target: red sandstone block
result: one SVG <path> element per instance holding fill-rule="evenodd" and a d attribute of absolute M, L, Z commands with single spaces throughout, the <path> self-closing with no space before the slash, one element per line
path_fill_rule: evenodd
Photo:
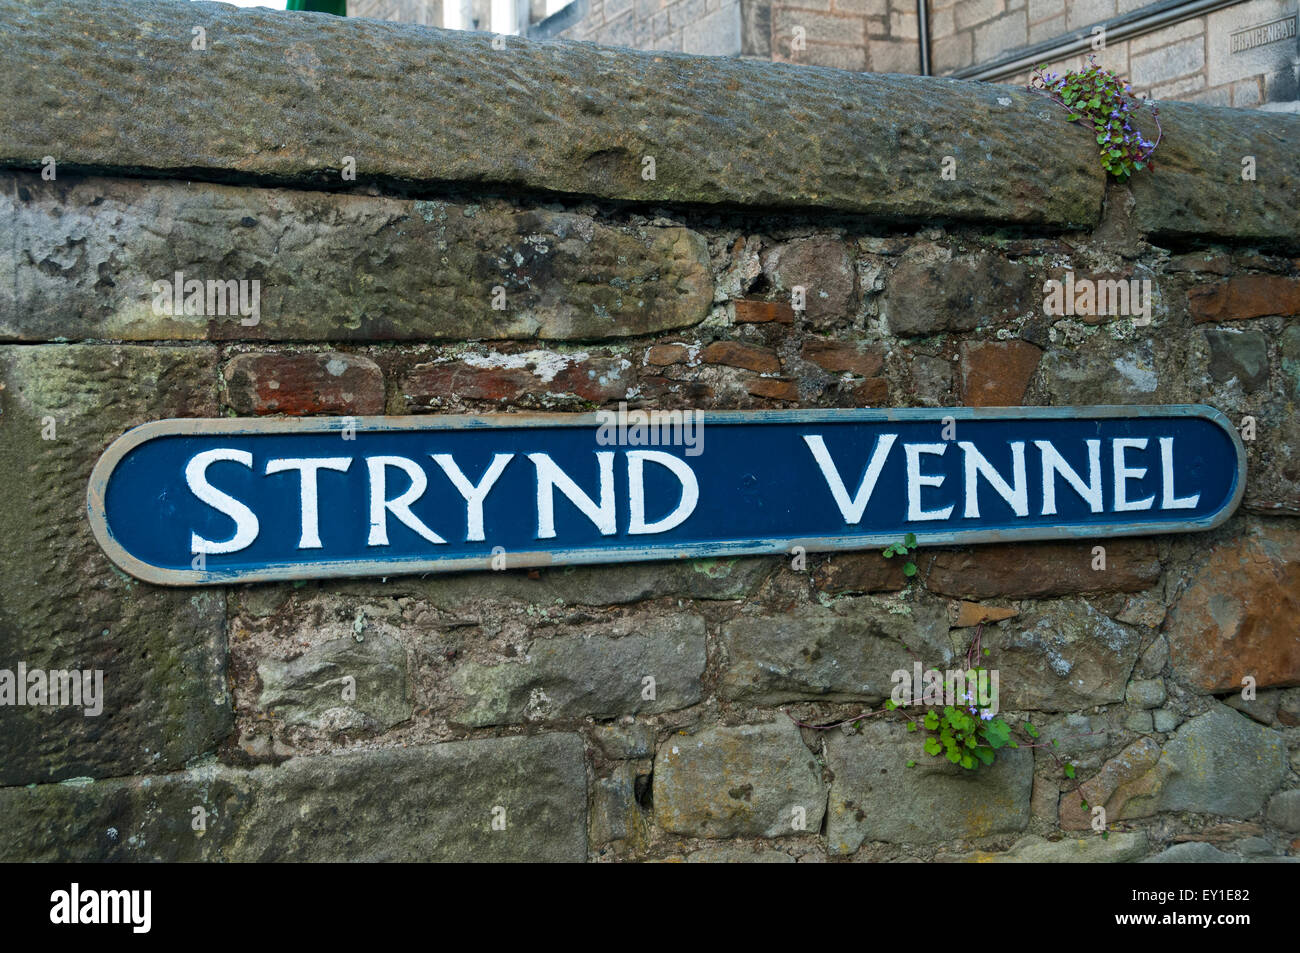
<path fill-rule="evenodd" d="M 745 299 L 739 299 L 734 301 L 736 323 L 770 323 L 793 324 L 795 316 L 794 310 L 788 302 L 781 302 Z"/>
<path fill-rule="evenodd" d="M 776 354 L 769 349 L 756 347 L 731 341 L 719 341 L 711 344 L 704 350 L 702 357 L 705 362 L 711 364 L 719 364 L 747 369 L 759 373 L 777 373 L 780 369 L 780 363 Z"/>
<path fill-rule="evenodd" d="M 759 378 L 747 382 L 746 387 L 752 396 L 771 399 L 790 401 L 798 401 L 798 383 L 792 380 L 776 378 Z"/>
<path fill-rule="evenodd" d="M 961 380 L 963 402 L 969 406 L 1020 406 L 1023 402 L 1025 393 L 1041 359 L 1042 351 L 1031 343 L 1017 340 L 966 342 L 962 347 Z"/>
<path fill-rule="evenodd" d="M 658 366 L 667 366 L 684 362 L 688 359 L 689 353 L 687 347 L 681 344 L 659 344 L 651 347 L 648 352 L 646 360 L 648 364 Z"/>
<path fill-rule="evenodd" d="M 1300 279 L 1273 275 L 1242 275 L 1213 284 L 1194 287 L 1188 291 L 1189 309 L 1196 323 L 1214 322 L 1245 319 L 1269 315 L 1300 316 Z"/>
<path fill-rule="evenodd" d="M 382 372 L 375 362 L 364 356 L 340 352 L 237 354 L 224 368 L 228 404 L 239 414 L 265 415 L 272 414 L 306 415 L 321 414 L 372 415 L 382 414 L 385 406 L 385 390 Z"/>
<path fill-rule="evenodd" d="M 848 373 L 862 377 L 873 377 L 878 375 L 883 366 L 883 356 L 879 350 L 873 348 L 863 349 L 852 343 L 817 339 L 813 339 L 804 344 L 801 353 L 803 358 L 833 373 Z"/>

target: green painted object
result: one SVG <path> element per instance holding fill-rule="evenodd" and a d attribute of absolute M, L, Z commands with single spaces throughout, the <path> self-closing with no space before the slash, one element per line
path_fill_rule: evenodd
<path fill-rule="evenodd" d="M 346 17 L 346 0 L 287 0 L 286 10 L 297 11 L 322 12 Z"/>

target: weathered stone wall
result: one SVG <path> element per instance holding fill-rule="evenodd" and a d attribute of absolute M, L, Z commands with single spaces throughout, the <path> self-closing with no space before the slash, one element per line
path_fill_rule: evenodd
<path fill-rule="evenodd" d="M 12 81 L 0 118 L 0 667 L 103 669 L 106 699 L 101 717 L 59 709 L 0 707 L 0 857 L 6 859 L 1111 860 L 1293 857 L 1300 844 L 1300 218 L 1300 118 L 1170 105 L 1162 163 L 1128 187 L 1103 181 L 1088 137 L 1031 94 L 957 83 L 512 40 L 503 51 L 470 34 L 197 4 L 0 0 L 0 59 Z M 94 544 L 83 510 L 90 467 L 113 438 L 143 421 L 175 417 L 593 409 L 626 402 L 649 409 L 1205 403 L 1255 425 L 1245 506 L 1223 527 L 1200 535 L 922 550 L 915 582 L 877 553 L 662 563 L 194 589 L 155 588 L 118 573 Z M 974 774 L 932 762 L 896 716 L 853 717 L 888 697 L 893 670 L 960 660 L 978 633 L 1010 721 L 1030 719 L 1060 744 L 1010 752 Z M 1152 281 L 1152 322 L 1044 314 L 1042 282 L 1069 273 Z M 154 315 L 150 285 L 180 270 L 193 277 L 261 280 L 261 318 Z M 1110 836 L 1093 834 L 1082 801 L 1107 808 Z M 1257 179 L 1239 177 L 1245 151 L 1257 156 Z M 190 49 L 193 26 L 207 29 L 207 51 Z M 789 305 L 795 285 L 808 289 L 805 311 Z"/>

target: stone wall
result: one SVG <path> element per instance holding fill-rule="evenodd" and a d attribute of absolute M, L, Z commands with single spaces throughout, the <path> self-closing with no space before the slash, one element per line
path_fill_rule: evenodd
<path fill-rule="evenodd" d="M 1300 118 L 1170 104 L 1158 170 L 1124 187 L 1102 178 L 1089 136 L 1029 92 L 980 85 L 511 39 L 498 51 L 487 37 L 391 24 L 152 0 L 0 0 L 0 56 L 13 78 L 0 107 L 0 399 L 0 668 L 102 669 L 104 713 L 0 706 L 0 858 L 11 859 L 998 860 L 1256 859 L 1296 855 L 1300 841 L 1300 242 Z M 95 545 L 84 515 L 88 471 L 110 441 L 134 425 L 166 417 L 584 410 L 626 402 L 651 409 L 1206 403 L 1253 427 L 1245 505 L 1210 534 L 922 550 L 914 582 L 875 552 L 753 558 L 192 589 L 155 588 L 117 572 Z M 927 758 L 899 715 L 875 715 L 897 668 L 950 666 L 978 639 L 1000 676 L 1005 717 L 1032 721 L 1058 746 L 1024 747 L 973 773 Z M 1042 282 L 1066 274 L 1151 280 L 1153 321 L 1045 315 Z M 262 281 L 261 321 L 152 313 L 150 284 L 176 273 Z M 1092 833 L 1082 801 L 1106 807 L 1110 835 Z M 1241 155 L 1250 150 L 1259 175 L 1242 182 Z M 507 288 L 508 310 L 492 310 L 495 286 Z M 807 308 L 791 308 L 792 287 L 807 288 Z"/>

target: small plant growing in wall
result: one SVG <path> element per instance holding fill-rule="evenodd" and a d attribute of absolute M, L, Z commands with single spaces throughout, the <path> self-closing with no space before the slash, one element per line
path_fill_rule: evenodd
<path fill-rule="evenodd" d="M 897 555 L 907 558 L 902 568 L 904 575 L 910 579 L 916 576 L 918 570 L 914 559 L 909 557 L 909 553 L 914 553 L 918 546 L 915 534 L 909 532 L 903 539 L 888 546 L 881 554 L 887 559 Z"/>
<path fill-rule="evenodd" d="M 785 712 L 798 727 L 816 731 L 826 731 L 850 727 L 855 731 L 860 730 L 867 719 L 896 713 L 905 720 L 907 732 L 925 735 L 921 747 L 924 754 L 947 761 L 969 771 L 994 764 L 999 750 L 1009 748 L 1045 749 L 1063 772 L 1066 780 L 1075 782 L 1071 793 L 1078 795 L 1080 785 L 1076 778 L 1076 765 L 1057 756 L 1054 750 L 1059 740 L 1041 741 L 1039 729 L 1026 718 L 1018 727 L 1022 737 L 1016 738 L 1016 729 L 997 714 L 998 702 L 997 674 L 973 663 L 991 652 L 982 645 L 982 622 L 965 654 L 965 668 L 940 674 L 936 669 L 928 673 L 924 692 L 902 669 L 894 673 L 895 693 L 880 709 L 866 711 L 830 724 L 818 724 L 799 720 Z M 928 710 L 910 715 L 908 705 L 926 705 Z M 929 682 L 929 674 L 949 676 L 941 684 Z M 907 759 L 906 766 L 910 768 L 917 766 L 916 759 Z M 932 686 L 936 693 L 933 703 L 929 700 Z M 1085 810 L 1089 807 L 1082 798 L 1080 804 Z M 895 701 L 901 691 L 903 702 Z M 953 702 L 943 706 L 944 697 Z"/>
<path fill-rule="evenodd" d="M 1080 71 L 1069 71 L 1062 75 L 1047 71 L 1046 64 L 1039 66 L 1031 76 L 1028 88 L 1045 94 L 1069 112 L 1069 121 L 1092 124 L 1103 168 L 1123 183 L 1136 171 L 1152 168 L 1152 156 L 1162 137 L 1157 107 L 1150 100 L 1133 95 L 1131 85 L 1097 64 L 1095 57 L 1089 57 L 1089 67 Z M 1143 110 L 1148 111 L 1157 131 L 1155 140 L 1150 142 L 1136 125 Z"/>
<path fill-rule="evenodd" d="M 963 705 L 944 706 L 941 713 L 933 709 L 925 713 L 920 724 L 928 734 L 923 744 L 924 753 L 936 757 L 941 757 L 968 770 L 975 770 L 979 764 L 993 765 L 998 749 L 1006 747 L 1017 748 L 1018 744 L 1011 736 L 1011 727 L 991 711 L 980 705 L 974 693 L 968 693 L 961 697 Z M 908 721 L 908 731 L 917 731 L 918 721 Z M 891 699 L 886 704 L 887 708 L 895 707 Z"/>

